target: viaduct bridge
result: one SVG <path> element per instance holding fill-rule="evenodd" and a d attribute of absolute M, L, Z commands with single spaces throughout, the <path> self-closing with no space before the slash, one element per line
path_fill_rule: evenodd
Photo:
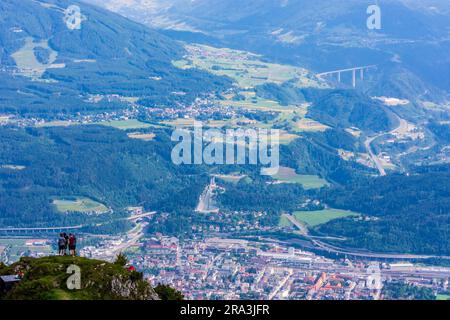
<path fill-rule="evenodd" d="M 0 228 L 0 236 L 14 235 L 17 236 L 48 234 L 57 234 L 63 232 L 74 232 L 78 231 L 83 228 L 89 225 L 75 225 L 77 226 L 51 227 L 45 227 L 23 228 L 12 227 L 8 228 Z M 153 216 L 157 212 L 155 211 L 151 212 L 148 212 L 137 215 L 131 216 L 126 218 L 118 219 L 116 220 L 124 220 L 133 221 L 144 218 Z M 100 226 L 106 223 L 101 223 L 93 226 Z M 108 223 L 113 221 L 109 221 Z"/>
<path fill-rule="evenodd" d="M 375 68 L 376 68 L 376 65 L 369 65 L 367 66 L 355 67 L 351 68 L 329 71 L 317 74 L 316 76 L 323 79 L 324 77 L 331 76 L 337 76 L 337 80 L 340 84 L 341 82 L 341 75 L 344 73 L 351 72 L 352 74 L 352 84 L 353 88 L 356 88 L 357 82 L 357 73 L 359 73 L 360 80 L 364 80 L 364 72 L 370 69 Z"/>
<path fill-rule="evenodd" d="M 52 234 L 64 232 L 70 232 L 78 230 L 82 228 L 83 228 L 82 224 L 77 226 L 59 227 L 53 227 L 31 228 L 0 228 L 0 235 L 22 235 L 43 234 Z"/>

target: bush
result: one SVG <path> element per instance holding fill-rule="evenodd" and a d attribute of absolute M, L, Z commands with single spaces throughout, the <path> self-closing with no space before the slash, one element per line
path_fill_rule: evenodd
<path fill-rule="evenodd" d="M 184 295 L 179 291 L 167 285 L 158 284 L 158 286 L 154 288 L 155 291 L 158 295 L 161 300 L 166 301 L 179 301 L 184 300 Z"/>
<path fill-rule="evenodd" d="M 126 255 L 122 253 L 119 253 L 119 254 L 114 262 L 115 265 L 123 266 L 124 268 L 128 263 L 128 259 Z"/>

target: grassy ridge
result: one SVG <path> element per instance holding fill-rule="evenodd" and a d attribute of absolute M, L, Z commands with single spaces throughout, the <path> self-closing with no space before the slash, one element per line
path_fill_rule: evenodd
<path fill-rule="evenodd" d="M 0 295 L 0 299 L 27 300 L 151 300 L 158 299 L 157 295 L 140 273 L 135 271 L 128 271 L 123 265 L 78 257 L 57 256 L 36 259 L 24 258 L 8 267 L 0 265 L 0 275 L 11 275 L 23 272 L 23 279 L 6 295 Z M 67 270 L 70 265 L 75 265 L 80 268 L 81 286 L 79 290 L 68 290 L 67 281 L 72 274 L 67 274 Z"/>

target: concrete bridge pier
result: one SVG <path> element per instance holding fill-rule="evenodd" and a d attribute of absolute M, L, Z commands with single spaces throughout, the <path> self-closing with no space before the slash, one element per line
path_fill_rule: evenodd
<path fill-rule="evenodd" d="M 352 84 L 353 88 L 356 88 L 356 69 L 353 69 L 352 72 Z"/>

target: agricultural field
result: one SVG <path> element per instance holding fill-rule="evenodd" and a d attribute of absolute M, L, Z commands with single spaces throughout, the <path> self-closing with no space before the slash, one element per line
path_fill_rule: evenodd
<path fill-rule="evenodd" d="M 228 183 L 232 183 L 236 184 L 243 179 L 247 177 L 246 175 L 231 174 L 227 175 L 223 174 L 215 174 L 217 175 L 212 175 L 216 178 L 223 181 Z"/>
<path fill-rule="evenodd" d="M 74 121 L 57 120 L 53 121 L 39 123 L 35 126 L 40 128 L 51 127 L 66 127 L 74 125 L 98 125 L 107 126 L 122 130 L 144 129 L 148 128 L 157 127 L 161 127 L 159 126 L 148 123 L 141 122 L 137 120 L 133 119 L 127 120 L 117 120 L 96 122 L 82 123 Z"/>
<path fill-rule="evenodd" d="M 323 132 L 330 128 L 329 127 L 317 121 L 310 119 L 306 117 L 307 112 L 310 105 L 306 103 L 301 105 L 297 106 L 290 112 L 283 112 L 270 124 L 273 126 L 284 127 L 291 131 L 296 133 L 307 132 Z"/>
<path fill-rule="evenodd" d="M 336 219 L 353 216 L 357 216 L 360 214 L 350 211 L 335 209 L 325 209 L 318 211 L 297 211 L 293 213 L 293 214 L 297 220 L 306 223 L 308 226 L 313 227 L 323 224 Z"/>
<path fill-rule="evenodd" d="M 269 125 L 264 125 L 258 122 L 247 120 L 249 119 L 237 118 L 236 119 L 224 120 L 213 120 L 204 122 L 200 122 L 204 128 L 211 128 L 224 129 L 228 128 L 235 129 L 241 128 L 246 129 L 269 129 L 273 126 Z M 160 122 L 162 124 L 173 127 L 182 128 L 193 128 L 195 120 L 193 119 L 183 119 L 179 118 L 174 120 Z M 279 130 L 279 139 L 278 143 L 283 145 L 287 145 L 297 139 L 301 137 L 293 133 L 290 133 L 284 130 Z M 213 140 L 217 143 L 225 143 L 223 139 L 220 138 Z M 220 132 L 225 133 L 225 130 Z M 273 135 L 268 139 L 270 140 Z"/>
<path fill-rule="evenodd" d="M 294 123 L 292 129 L 297 132 L 323 132 L 330 128 L 329 127 L 317 121 L 311 119 L 305 118 L 301 118 L 301 119 Z"/>
<path fill-rule="evenodd" d="M 163 125 L 167 125 L 167 126 L 184 128 L 193 127 L 196 120 L 191 118 L 178 118 L 176 119 L 163 121 L 159 122 Z"/>
<path fill-rule="evenodd" d="M 296 110 L 297 110 L 297 106 L 285 106 L 281 105 L 276 101 L 266 99 L 259 97 L 257 97 L 255 92 L 250 92 L 247 91 L 238 93 L 245 99 L 239 100 L 234 100 L 233 98 L 222 100 L 214 101 L 221 105 L 230 107 L 247 109 L 251 110 L 271 112 L 284 112 L 291 113 Z"/>
<path fill-rule="evenodd" d="M 279 171 L 276 175 L 270 176 L 278 183 L 295 183 L 300 184 L 306 189 L 318 189 L 328 185 L 327 181 L 317 176 L 313 175 L 300 175 L 296 173 L 294 169 L 286 167 L 280 167 Z"/>
<path fill-rule="evenodd" d="M 57 120 L 54 121 L 44 122 L 36 124 L 36 127 L 40 128 L 53 127 L 65 127 L 73 125 L 78 125 L 81 123 L 71 121 Z"/>
<path fill-rule="evenodd" d="M 330 128 L 329 127 L 317 121 L 307 118 L 306 117 L 309 105 L 308 104 L 284 106 L 275 101 L 259 98 L 261 97 L 256 97 L 254 92 L 241 92 L 240 95 L 246 99 L 238 101 L 228 97 L 224 100 L 217 100 L 216 103 L 225 106 L 237 108 L 241 108 L 258 111 L 267 112 L 277 112 L 280 114 L 275 119 L 266 123 L 258 122 L 252 126 L 254 127 L 265 128 L 282 127 L 294 133 L 309 132 L 322 132 Z"/>
<path fill-rule="evenodd" d="M 134 133 L 130 133 L 129 132 L 128 137 L 132 139 L 136 139 L 146 141 L 153 141 L 156 136 L 156 134 L 152 133 L 141 133 L 138 132 Z"/>
<path fill-rule="evenodd" d="M 196 122 L 203 124 L 201 125 L 208 128 L 223 128 L 227 127 L 231 128 L 235 128 L 240 127 L 236 124 L 241 121 L 246 121 L 246 118 L 235 118 L 227 120 L 217 120 L 199 121 Z M 196 120 L 191 118 L 177 118 L 177 119 L 162 121 L 161 124 L 168 126 L 174 127 L 185 128 L 193 127 Z"/>
<path fill-rule="evenodd" d="M 137 120 L 133 119 L 128 119 L 130 120 L 117 120 L 109 121 L 94 123 L 93 124 L 108 126 L 118 129 L 122 130 L 143 129 L 153 127 L 153 125 L 148 123 L 141 122 Z"/>
<path fill-rule="evenodd" d="M 58 211 L 62 213 L 74 212 L 88 214 L 103 214 L 109 212 L 109 209 L 104 205 L 91 199 L 83 197 L 76 197 L 78 198 L 60 199 L 53 199 L 53 205 L 55 205 Z"/>
<path fill-rule="evenodd" d="M 276 112 L 280 115 L 272 121 L 249 124 L 249 127 L 266 128 L 280 127 L 291 133 L 310 132 L 324 132 L 328 127 L 316 121 L 306 118 L 309 104 L 293 105 L 281 105 L 279 102 L 257 96 L 255 89 L 257 86 L 269 83 L 282 84 L 288 81 L 293 82 L 299 88 L 305 87 L 326 88 L 325 84 L 305 69 L 292 66 L 268 63 L 261 61 L 261 56 L 247 52 L 223 48 L 219 49 L 202 45 L 186 45 L 188 53 L 182 60 L 172 62 L 177 67 L 183 69 L 198 68 L 222 76 L 228 76 L 236 82 L 238 88 L 235 93 L 229 93 L 214 102 L 221 106 L 264 112 Z M 210 127 L 241 127 L 233 120 L 210 123 Z M 170 125 L 184 125 L 185 119 L 180 119 L 166 123 Z M 292 136 L 281 143 L 287 144 L 297 137 Z"/>
<path fill-rule="evenodd" d="M 267 83 L 272 83 L 281 84 L 288 81 L 294 81 L 300 87 L 314 87 L 321 88 L 326 86 L 322 81 L 311 74 L 305 69 L 288 65 L 269 63 L 261 61 L 261 56 L 247 52 L 225 48 L 218 48 L 202 45 L 195 44 L 185 46 L 189 54 L 182 60 L 172 62 L 176 67 L 184 69 L 197 68 L 207 71 L 220 76 L 227 76 L 235 80 L 239 87 L 245 89 L 254 88 L 259 85 Z"/>

